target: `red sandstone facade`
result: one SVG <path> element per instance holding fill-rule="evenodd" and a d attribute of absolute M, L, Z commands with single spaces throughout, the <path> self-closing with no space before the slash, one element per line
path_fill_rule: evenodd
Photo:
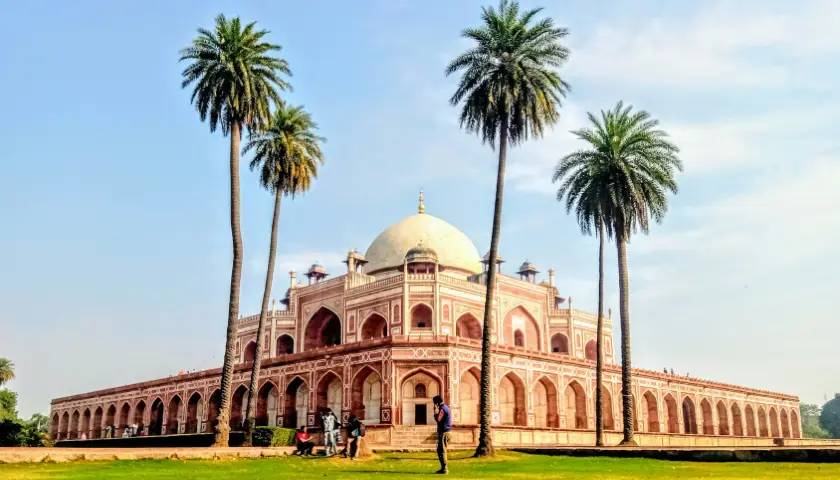
<path fill-rule="evenodd" d="M 347 273 L 327 280 L 324 270 L 316 265 L 308 271 L 309 285 L 297 285 L 294 273 L 282 309 L 273 308 L 267 324 L 256 415 L 258 425 L 318 426 L 317 413 L 328 407 L 346 418 L 352 411 L 367 423 L 371 442 L 402 445 L 425 443 L 427 431 L 418 425 L 433 424 L 431 398 L 439 392 L 451 406 L 456 427 L 455 442 L 473 443 L 478 419 L 478 388 L 485 274 L 473 266 L 480 262 L 472 246 L 451 238 L 453 227 L 422 212 L 384 231 L 363 257 L 354 251 L 347 255 Z M 572 308 L 558 294 L 552 270 L 547 282 L 536 283 L 536 269 L 526 262 L 520 269 L 519 278 L 503 275 L 499 278 L 493 323 L 493 420 L 498 444 L 535 444 L 590 443 L 594 420 L 595 315 Z M 633 388 L 637 429 L 643 445 L 762 444 L 772 438 L 800 438 L 799 399 L 791 395 L 636 369 Z M 129 424 L 141 425 L 148 435 L 212 432 L 220 405 L 219 370 L 215 369 L 59 398 L 51 403 L 53 439 L 100 438 L 109 430 L 118 437 Z M 240 319 L 236 351 L 240 358 L 234 377 L 232 428 L 241 427 L 251 363 L 255 354 L 257 315 Z M 614 361 L 610 318 L 605 319 L 604 423 L 607 431 L 621 430 L 620 369 Z M 403 256 L 400 264 L 396 264 L 394 251 Z M 447 250 L 462 252 L 447 257 Z M 406 241 L 416 246 L 406 251 Z"/>

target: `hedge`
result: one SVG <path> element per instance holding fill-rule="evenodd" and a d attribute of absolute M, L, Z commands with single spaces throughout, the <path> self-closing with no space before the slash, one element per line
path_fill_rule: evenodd
<path fill-rule="evenodd" d="M 252 444 L 255 446 L 269 446 L 273 447 L 280 446 L 289 446 L 295 444 L 294 440 L 296 429 L 277 427 L 256 427 L 252 434 Z"/>

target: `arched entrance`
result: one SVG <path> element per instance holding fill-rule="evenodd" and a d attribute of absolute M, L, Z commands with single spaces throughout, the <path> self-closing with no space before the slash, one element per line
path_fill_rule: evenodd
<path fill-rule="evenodd" d="M 785 409 L 781 409 L 780 420 L 781 418 L 781 433 L 784 438 L 790 438 L 790 428 L 787 413 Z"/>
<path fill-rule="evenodd" d="M 586 429 L 588 424 L 586 409 L 586 397 L 583 387 L 576 381 L 572 381 L 567 386 L 564 392 L 565 411 L 566 423 L 566 428 L 582 429 Z"/>
<path fill-rule="evenodd" d="M 756 432 L 755 417 L 754 411 L 751 405 L 746 405 L 745 409 L 746 431 L 747 436 L 754 437 L 756 436 Z"/>
<path fill-rule="evenodd" d="M 592 361 L 597 361 L 597 346 L 595 340 L 591 340 L 586 343 L 585 348 L 585 359 Z"/>
<path fill-rule="evenodd" d="M 645 405 L 645 410 L 647 414 L 647 431 L 651 433 L 659 433 L 660 429 L 657 400 L 653 394 L 649 390 L 644 393 L 643 398 Z"/>
<path fill-rule="evenodd" d="M 250 341 L 246 346 L 243 353 L 243 362 L 248 363 L 253 362 L 255 358 L 257 345 L 255 341 Z"/>
<path fill-rule="evenodd" d="M 602 386 L 601 388 L 602 396 L 602 408 L 601 413 L 604 430 L 609 431 L 617 430 L 616 429 L 615 421 L 613 411 L 613 404 L 611 394 L 608 389 Z"/>
<path fill-rule="evenodd" d="M 698 432 L 696 410 L 693 400 L 688 397 L 684 397 L 682 404 L 683 416 L 683 429 L 685 434 L 697 434 Z"/>
<path fill-rule="evenodd" d="M 477 368 L 473 367 L 463 373 L 460 378 L 459 389 L 460 424 L 475 425 L 479 424 L 479 417 L 480 389 L 479 385 L 480 379 L 480 372 Z"/>
<path fill-rule="evenodd" d="M 207 408 L 207 422 L 205 431 L 210 432 L 215 432 L 218 422 L 218 417 L 220 413 L 221 403 L 221 391 L 217 388 L 209 398 Z"/>
<path fill-rule="evenodd" d="M 468 313 L 460 316 L 456 323 L 456 336 L 464 338 L 480 340 L 482 337 L 482 330 L 481 325 L 477 319 L 471 314 Z"/>
<path fill-rule="evenodd" d="M 365 320 L 361 330 L 361 339 L 363 340 L 386 337 L 388 333 L 387 323 L 384 317 L 374 313 Z"/>
<path fill-rule="evenodd" d="M 63 412 L 65 413 L 61 416 L 61 420 L 59 430 L 59 439 L 67 439 L 69 434 L 70 417 L 69 412 Z"/>
<path fill-rule="evenodd" d="M 559 418 L 557 410 L 557 390 L 554 384 L 547 377 L 541 377 L 535 384 L 532 393 L 532 407 L 534 411 L 535 419 L 535 427 L 540 428 L 559 428 Z"/>
<path fill-rule="evenodd" d="M 772 437 L 777 438 L 779 437 L 779 425 L 777 413 L 775 407 L 770 407 L 769 412 L 769 417 L 771 433 Z"/>
<path fill-rule="evenodd" d="M 732 426 L 732 432 L 734 436 L 744 436 L 742 419 L 740 407 L 735 403 L 731 404 Z"/>
<path fill-rule="evenodd" d="M 163 402 L 160 398 L 156 398 L 151 405 L 149 427 L 148 435 L 160 435 L 163 433 L 162 429 L 164 417 L 164 406 Z"/>
<path fill-rule="evenodd" d="M 768 437 L 769 435 L 766 412 L 763 407 L 759 407 L 758 412 L 759 431 L 761 437 Z"/>
<path fill-rule="evenodd" d="M 795 410 L 791 410 L 790 415 L 790 419 L 792 431 L 793 438 L 799 438 L 801 437 L 799 416 L 797 414 Z"/>
<path fill-rule="evenodd" d="M 309 389 L 306 383 L 299 377 L 295 377 L 288 385 L 286 390 L 283 415 L 284 425 L 289 428 L 296 428 L 307 425 L 307 416 L 309 408 Z"/>
<path fill-rule="evenodd" d="M 179 428 L 180 424 L 182 401 L 180 396 L 176 394 L 171 399 L 168 406 L 167 419 L 167 434 L 176 434 L 180 433 Z"/>
<path fill-rule="evenodd" d="M 380 423 L 382 392 L 382 388 L 381 379 L 378 373 L 369 367 L 365 367 L 355 374 L 351 387 L 351 411 L 367 425 L 376 424 Z"/>
<path fill-rule="evenodd" d="M 105 419 L 105 427 L 111 427 L 109 433 L 110 438 L 113 438 L 117 436 L 116 431 L 116 406 L 112 404 L 109 407 L 106 412 Z"/>
<path fill-rule="evenodd" d="M 667 394 L 664 398 L 667 413 L 668 421 L 668 433 L 679 433 L 679 422 L 677 408 L 677 404 L 675 400 L 671 394 Z"/>
<path fill-rule="evenodd" d="M 531 350 L 540 350 L 541 340 L 539 328 L 537 323 L 527 310 L 521 307 L 516 307 L 506 315 L 503 325 L 503 332 L 504 344 L 511 346 L 516 346 L 525 348 Z"/>
<path fill-rule="evenodd" d="M 427 330 L 431 330 L 432 328 L 433 313 L 431 308 L 424 304 L 419 304 L 412 308 L 410 313 L 411 319 L 411 331 L 421 330 L 419 331 Z"/>
<path fill-rule="evenodd" d="M 135 406 L 133 423 L 137 425 L 138 429 L 138 434 L 146 428 L 144 421 L 146 408 L 146 404 L 144 400 L 139 400 Z"/>
<path fill-rule="evenodd" d="M 203 416 L 203 404 L 201 396 L 198 392 L 194 392 L 189 398 L 187 405 L 185 428 L 185 433 L 199 433 L 200 420 Z"/>
<path fill-rule="evenodd" d="M 553 335 L 551 339 L 551 352 L 554 353 L 568 355 L 569 352 L 568 339 L 563 333 L 558 333 Z"/>
<path fill-rule="evenodd" d="M 54 440 L 58 438 L 60 426 L 60 419 L 58 413 L 55 413 L 51 419 L 50 432 L 50 438 Z"/>
<path fill-rule="evenodd" d="M 119 412 L 117 428 L 116 429 L 115 436 L 121 436 L 129 424 L 130 406 L 128 402 L 124 402 L 121 407 Z"/>
<path fill-rule="evenodd" d="M 90 438 L 91 420 L 91 413 L 89 409 L 85 409 L 85 410 L 82 416 L 82 422 L 80 432 L 80 438 L 84 437 L 85 439 Z"/>
<path fill-rule="evenodd" d="M 706 435 L 713 435 L 715 434 L 713 417 L 712 408 L 709 400 L 704 398 L 701 402 L 701 409 L 703 421 L 703 433 Z"/>
<path fill-rule="evenodd" d="M 328 409 L 332 410 L 339 417 L 342 406 L 342 380 L 335 372 L 328 372 L 323 375 L 318 383 L 316 391 L 316 411 L 320 413 Z"/>
<path fill-rule="evenodd" d="M 276 426 L 277 422 L 279 401 L 279 390 L 273 382 L 266 381 L 258 391 L 255 418 L 255 426 Z"/>
<path fill-rule="evenodd" d="M 441 394 L 441 389 L 438 380 L 429 374 L 423 371 L 417 371 L 403 379 L 401 390 L 402 410 L 402 425 L 429 425 L 434 424 L 432 398 L 436 395 Z"/>
<path fill-rule="evenodd" d="M 728 416 L 727 409 L 722 401 L 718 401 L 716 406 L 718 417 L 718 435 L 730 435 L 729 421 Z"/>
<path fill-rule="evenodd" d="M 73 414 L 71 419 L 70 426 L 70 431 L 69 429 L 71 439 L 75 439 L 79 438 L 79 431 L 80 415 L 77 409 Z"/>
<path fill-rule="evenodd" d="M 341 344 L 342 337 L 341 322 L 338 316 L 334 312 L 322 306 L 310 319 L 306 326 L 304 337 L 304 351 Z"/>
<path fill-rule="evenodd" d="M 245 418 L 245 410 L 247 406 L 247 396 L 248 388 L 244 385 L 240 385 L 234 392 L 231 397 L 230 427 L 232 431 L 238 431 L 242 429 Z"/>
<path fill-rule="evenodd" d="M 97 407 L 94 413 L 93 418 L 92 430 L 92 434 L 91 438 L 97 439 L 102 437 L 102 425 L 103 411 L 102 407 Z"/>
<path fill-rule="evenodd" d="M 294 339 L 290 335 L 284 334 L 278 337 L 276 342 L 276 346 L 275 355 L 277 356 L 289 354 L 294 354 Z"/>

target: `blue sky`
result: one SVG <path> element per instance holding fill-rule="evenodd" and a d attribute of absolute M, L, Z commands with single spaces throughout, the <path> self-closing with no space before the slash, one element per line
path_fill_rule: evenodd
<path fill-rule="evenodd" d="M 363 251 L 381 229 L 415 210 L 417 190 L 425 189 L 428 211 L 462 228 L 483 251 L 487 249 L 495 168 L 493 151 L 457 127 L 457 111 L 446 103 L 456 81 L 442 74 L 448 60 L 468 46 L 459 33 L 479 20 L 478 2 L 147 2 L 132 4 L 104 2 L 4 2 L 0 19 L 1 144 L 0 211 L 4 226 L 0 247 L 6 254 L 0 282 L 0 355 L 15 361 L 21 413 L 46 412 L 53 397 L 218 365 L 221 360 L 230 254 L 227 209 L 227 140 L 201 123 L 180 83 L 179 50 L 219 12 L 257 21 L 283 49 L 294 73 L 289 102 L 305 105 L 322 127 L 327 163 L 309 194 L 284 204 L 276 293 L 286 290 L 288 269 L 302 270 L 316 259 L 338 274 L 342 255 L 352 247 Z M 619 98 L 653 113 L 681 148 L 686 170 L 666 221 L 630 246 L 634 365 L 798 394 L 804 401 L 821 402 L 840 388 L 837 341 L 840 330 L 833 301 L 840 286 L 836 268 L 840 263 L 840 187 L 840 96 L 837 92 L 840 6 L 835 2 L 615 2 L 530 2 L 570 30 L 571 60 L 560 71 L 572 87 L 557 128 L 511 152 L 501 251 L 512 265 L 527 258 L 542 268 L 555 267 L 561 294 L 573 296 L 576 308 L 595 308 L 596 245 L 556 203 L 550 177 L 557 158 L 579 146 L 568 131 L 585 125 L 585 112 L 611 107 Z M 242 313 L 254 313 L 259 305 L 272 201 L 243 167 L 243 222 L 246 253 L 242 297 Z M 608 251 L 608 304 L 616 307 L 614 254 Z"/>

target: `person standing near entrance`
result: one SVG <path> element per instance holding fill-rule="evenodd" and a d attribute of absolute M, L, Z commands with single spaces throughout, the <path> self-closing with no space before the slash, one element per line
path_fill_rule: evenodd
<path fill-rule="evenodd" d="M 440 464 L 440 469 L 435 473 L 442 474 L 448 474 L 447 450 L 451 435 L 450 433 L 452 426 L 452 420 L 450 407 L 443 402 L 443 398 L 437 394 L 433 399 L 435 410 L 435 418 L 437 425 L 437 453 Z"/>
<path fill-rule="evenodd" d="M 325 451 L 325 456 L 332 456 L 336 454 L 337 444 L 337 436 L 339 427 L 337 418 L 329 407 L 322 415 L 323 431 L 324 435 Z"/>

